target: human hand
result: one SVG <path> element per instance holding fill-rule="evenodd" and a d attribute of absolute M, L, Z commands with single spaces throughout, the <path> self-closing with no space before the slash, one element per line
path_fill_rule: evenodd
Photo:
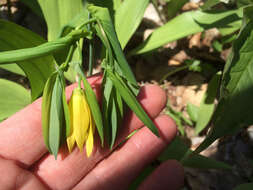
<path fill-rule="evenodd" d="M 129 185 L 139 174 L 145 166 L 154 160 L 172 140 L 175 137 L 177 129 L 173 121 L 168 116 L 158 116 L 162 109 L 166 103 L 166 94 L 158 87 L 153 85 L 149 85 L 141 88 L 138 99 L 146 111 L 153 119 L 160 132 L 160 139 L 151 133 L 134 114 L 130 112 L 125 117 L 116 143 L 118 144 L 128 136 L 134 129 L 141 129 L 121 146 L 112 152 L 107 148 L 101 148 L 99 142 L 99 138 L 96 138 L 94 149 L 91 156 L 88 159 L 84 150 L 81 154 L 76 147 L 70 155 L 65 145 L 62 147 L 56 160 L 48 152 L 43 141 L 41 125 L 41 99 L 36 101 L 0 124 L 0 190 L 12 190 L 16 189 L 25 190 L 33 190 L 56 189 L 63 190 L 71 189 L 76 190 L 83 189 L 88 190 L 127 189 Z M 139 187 L 140 190 L 157 189 L 166 189 L 175 190 L 180 188 L 183 183 L 183 170 L 179 163 L 175 161 L 167 161 L 160 165 Z M 96 76 L 89 79 L 89 80 L 99 99 L 99 90 L 101 82 L 101 76 Z M 66 89 L 68 100 L 74 87 L 74 84 Z"/>

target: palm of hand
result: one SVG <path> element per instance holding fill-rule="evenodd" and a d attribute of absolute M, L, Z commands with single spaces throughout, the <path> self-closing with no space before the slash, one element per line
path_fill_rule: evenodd
<path fill-rule="evenodd" d="M 0 124 L 0 190 L 15 189 L 29 190 L 56 189 L 62 190 L 67 189 L 72 189 L 76 190 L 81 189 L 93 190 L 98 189 L 126 189 L 132 181 L 146 165 L 156 158 L 176 134 L 176 127 L 173 121 L 166 116 L 157 116 L 166 104 L 166 97 L 163 91 L 157 86 L 151 85 L 142 88 L 138 99 L 149 115 L 153 118 L 160 132 L 161 139 L 154 136 L 148 129 L 143 127 L 141 122 L 134 114 L 129 112 L 124 119 L 124 123 L 118 136 L 117 143 L 121 142 L 130 132 L 136 129 L 140 129 L 136 134 L 120 147 L 113 152 L 106 148 L 100 148 L 99 142 L 95 142 L 95 147 L 91 157 L 87 158 L 84 150 L 81 154 L 76 148 L 70 155 L 66 147 L 62 147 L 57 160 L 47 152 L 41 132 L 41 98 L 35 102 Z M 163 164 L 150 176 L 143 183 L 139 188 L 144 189 L 177 189 L 182 185 L 183 175 L 181 166 L 176 161 L 168 161 Z M 95 91 L 99 98 L 99 88 L 101 81 L 101 76 L 90 78 L 89 82 L 95 87 Z M 67 97 L 69 97 L 73 88 L 73 85 L 67 88 Z"/>

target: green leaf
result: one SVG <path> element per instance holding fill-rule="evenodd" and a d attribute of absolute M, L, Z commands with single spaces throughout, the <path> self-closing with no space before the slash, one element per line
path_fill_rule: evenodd
<path fill-rule="evenodd" d="M 63 114 L 62 96 L 63 88 L 61 80 L 59 74 L 58 76 L 57 74 L 56 79 L 52 92 L 50 109 L 49 124 L 49 139 L 48 137 L 49 142 L 49 146 L 52 153 L 55 157 L 56 160 L 59 149 L 61 140 L 62 131 L 63 119 Z"/>
<path fill-rule="evenodd" d="M 217 89 L 218 91 L 221 75 L 221 74 L 219 71 L 218 73 L 214 75 L 210 82 L 209 82 L 207 90 L 203 96 L 202 100 L 201 101 L 198 114 L 198 118 L 196 122 L 196 126 L 195 130 L 196 134 L 199 134 L 207 125 L 211 119 L 212 116 L 215 108 L 215 106 L 214 102 L 217 94 Z"/>
<path fill-rule="evenodd" d="M 59 37 L 62 28 L 66 25 L 77 15 L 83 10 L 83 5 L 82 0 L 68 1 L 70 0 L 38 0 L 39 3 L 43 12 L 47 25 L 48 29 L 48 41 L 54 40 L 55 39 Z"/>
<path fill-rule="evenodd" d="M 127 62 L 119 42 L 111 20 L 110 15 L 107 9 L 105 8 L 98 7 L 94 6 L 89 6 L 89 11 L 91 12 L 92 16 L 93 17 L 97 18 L 101 24 L 106 36 L 109 41 L 111 45 L 115 56 L 116 62 L 115 62 L 121 70 L 124 77 L 130 82 L 134 85 L 137 86 L 137 83 L 133 74 L 130 67 Z M 99 25 L 97 23 L 96 28 L 96 30 L 99 31 L 101 30 Z M 101 36 L 98 37 L 102 38 Z M 104 40 L 102 39 L 101 39 L 102 41 Z"/>
<path fill-rule="evenodd" d="M 57 74 L 58 73 L 53 73 L 48 79 L 45 85 L 44 92 L 43 90 L 42 103 L 42 132 L 44 140 L 46 146 L 49 151 L 50 153 L 51 151 L 49 145 L 49 132 L 50 114 L 51 102 L 52 94 L 56 78 Z"/>
<path fill-rule="evenodd" d="M 191 103 L 188 103 L 186 109 L 189 116 L 192 121 L 196 122 L 198 118 L 199 108 L 199 107 Z"/>
<path fill-rule="evenodd" d="M 235 188 L 232 190 L 252 190 L 253 188 L 253 183 L 244 183 L 246 184 L 241 184 L 239 185 Z"/>
<path fill-rule="evenodd" d="M 62 102 L 64 114 L 65 126 L 65 136 L 64 138 L 68 137 L 70 134 L 70 115 L 69 108 L 67 102 L 65 88 L 66 85 L 65 84 L 63 73 L 60 73 L 60 75 L 62 86 L 61 84 L 62 88 Z"/>
<path fill-rule="evenodd" d="M 130 108 L 138 117 L 155 135 L 159 136 L 158 130 L 152 121 L 143 109 L 139 103 L 136 99 L 134 95 L 129 89 L 120 76 L 115 73 L 115 74 L 111 71 L 108 69 L 107 68 L 108 75 L 112 81 L 117 91 L 118 91 L 125 102 Z"/>
<path fill-rule="evenodd" d="M 0 68 L 14 73 L 22 76 L 26 76 L 22 69 L 16 64 L 7 64 L 3 65 L 0 65 Z"/>
<path fill-rule="evenodd" d="M 157 29 L 140 45 L 129 53 L 129 55 L 145 53 L 146 52 L 154 50 L 168 43 L 179 39 L 195 33 L 204 31 L 204 30 L 216 27 L 219 28 L 224 28 L 231 27 L 228 25 L 241 19 L 242 9 L 236 9 L 238 10 L 222 11 L 218 11 L 216 10 L 207 12 L 199 11 L 192 11 L 181 14 L 170 21 L 166 24 Z"/>
<path fill-rule="evenodd" d="M 88 103 L 90 108 L 96 125 L 101 141 L 102 147 L 104 143 L 103 123 L 102 116 L 99 105 L 97 101 L 97 100 L 96 96 L 86 78 L 79 64 L 75 64 L 75 69 L 76 71 L 82 78 L 83 83 L 87 99 Z"/>
<path fill-rule="evenodd" d="M 149 3 L 149 0 L 137 0 L 139 1 L 133 0 L 125 0 L 117 10 L 115 14 L 115 28 L 119 41 L 121 45 L 122 49 L 124 49 L 129 40 L 136 30 L 140 23 L 143 17 L 145 11 Z"/>
<path fill-rule="evenodd" d="M 46 41 L 36 34 L 24 28 L 13 23 L 2 20 L 0 20 L 0 51 L 16 50 L 17 49 L 33 47 L 41 44 Z M 44 56 L 43 58 L 35 59 L 19 62 L 17 63 L 22 69 L 28 78 L 31 86 L 32 100 L 34 100 L 41 95 L 42 91 L 47 79 L 54 70 L 54 60 L 52 56 Z M 13 55 L 9 55 L 10 58 Z M 9 34 L 11 30 L 11 35 Z"/>
<path fill-rule="evenodd" d="M 235 133 L 243 127 L 248 126 L 253 124 L 253 119 L 252 115 L 253 105 L 252 99 L 253 89 L 253 73 L 252 75 L 253 67 L 253 50 L 245 52 L 242 51 L 246 44 L 251 44 L 253 37 L 253 20 L 247 20 L 245 16 L 245 21 L 239 34 L 232 47 L 232 51 L 226 63 L 222 80 L 221 97 L 218 105 L 214 115 L 214 128 L 210 132 L 207 137 L 201 145 L 197 148 L 196 152 L 200 152 L 207 147 L 218 138 L 226 135 L 230 135 Z M 253 7 L 248 7 L 249 8 L 253 11 Z"/>
<path fill-rule="evenodd" d="M 0 120 L 2 120 L 10 116 L 16 112 L 23 108 L 31 102 L 31 98 L 28 91 L 25 88 L 18 84 L 14 82 L 8 80 L 2 79 L 0 79 Z"/>
<path fill-rule="evenodd" d="M 229 165 L 225 163 L 197 154 L 189 154 L 192 153 L 192 152 L 188 146 L 178 137 L 176 137 L 173 141 L 158 158 L 161 161 L 165 161 L 169 159 L 175 159 L 179 161 L 184 165 L 182 166 L 188 167 L 206 169 L 231 169 L 233 168 Z M 191 155 L 187 157 L 186 158 L 187 155 Z"/>

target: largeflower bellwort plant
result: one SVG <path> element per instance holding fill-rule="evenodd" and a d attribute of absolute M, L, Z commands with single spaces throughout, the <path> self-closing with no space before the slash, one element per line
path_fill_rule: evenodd
<path fill-rule="evenodd" d="M 30 60 L 36 58 L 47 57 L 50 62 L 52 72 L 46 77 L 47 79 L 44 84 L 42 102 L 42 129 L 45 144 L 49 152 L 57 159 L 57 155 L 61 146 L 66 144 L 70 153 L 74 148 L 76 144 L 81 153 L 85 147 L 87 157 L 92 155 L 94 143 L 94 135 L 96 131 L 100 139 L 100 143 L 103 148 L 105 142 L 111 149 L 114 145 L 118 130 L 125 112 L 126 106 L 130 108 L 154 134 L 158 135 L 157 129 L 136 99 L 138 92 L 138 85 L 132 72 L 126 60 L 117 36 L 107 8 L 91 5 L 87 5 L 83 10 L 76 18 L 62 28 L 57 37 L 50 35 L 49 41 L 35 47 L 1 52 L 0 57 L 0 63 L 15 63 L 21 61 Z M 98 103 L 96 96 L 87 80 L 83 70 L 83 48 L 89 47 L 89 76 L 92 76 L 93 62 L 93 40 L 96 35 L 99 38 L 105 48 L 105 54 L 101 56 L 103 72 L 103 76 L 101 98 L 101 104 Z M 65 94 L 66 79 L 73 82 L 75 81 L 70 76 L 77 76 L 78 87 L 73 90 L 71 98 L 67 101 Z"/>

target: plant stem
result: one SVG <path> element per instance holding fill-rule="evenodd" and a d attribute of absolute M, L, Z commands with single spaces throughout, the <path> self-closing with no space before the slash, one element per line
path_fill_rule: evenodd
<path fill-rule="evenodd" d="M 191 64 L 187 64 L 183 66 L 182 66 L 171 71 L 166 74 L 161 78 L 159 82 L 160 84 L 168 77 L 176 73 L 177 72 L 181 71 L 188 68 L 190 65 Z"/>
<path fill-rule="evenodd" d="M 91 76 L 93 71 L 93 41 L 91 40 L 89 40 L 89 67 L 88 76 Z M 88 31 L 92 30 L 91 29 L 91 25 L 90 23 L 86 26 L 88 27 Z M 90 19 L 90 13 L 88 13 L 89 21 Z"/>

